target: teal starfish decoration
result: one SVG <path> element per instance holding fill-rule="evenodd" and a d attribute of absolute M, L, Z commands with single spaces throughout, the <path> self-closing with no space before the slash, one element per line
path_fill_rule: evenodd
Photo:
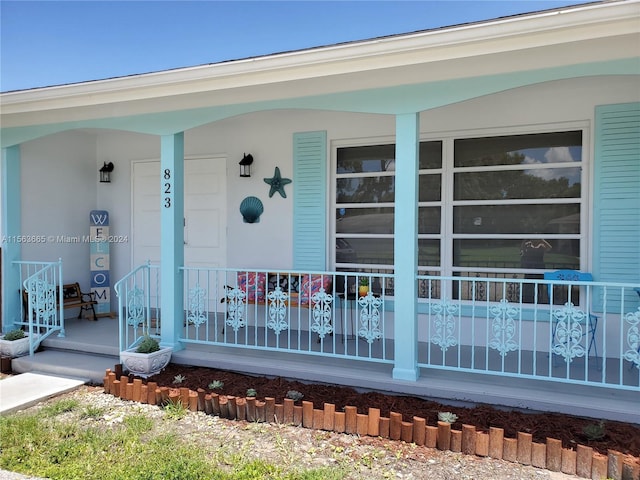
<path fill-rule="evenodd" d="M 286 198 L 286 194 L 284 190 L 284 186 L 288 184 L 292 183 L 292 180 L 287 178 L 283 178 L 278 167 L 275 167 L 274 177 L 268 178 L 264 178 L 264 182 L 270 185 L 269 197 L 271 198 L 277 191 L 284 198 Z"/>

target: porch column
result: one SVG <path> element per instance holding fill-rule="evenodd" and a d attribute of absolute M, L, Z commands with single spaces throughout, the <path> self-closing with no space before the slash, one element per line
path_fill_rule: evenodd
<path fill-rule="evenodd" d="M 0 272 L 0 290 L 2 309 L 2 331 L 8 331 L 14 328 L 14 324 L 20 320 L 20 296 L 17 292 L 20 288 L 20 267 L 11 262 L 21 260 L 21 244 L 14 239 L 21 234 L 21 168 L 20 149 L 19 145 L 3 148 L 1 161 L 2 223 L 0 243 L 2 247 L 2 272 Z"/>
<path fill-rule="evenodd" d="M 178 340 L 184 322 L 183 293 L 183 273 L 180 269 L 184 262 L 184 134 L 181 132 L 176 134 L 161 136 L 161 168 L 160 177 L 161 199 L 161 262 L 160 266 L 161 282 L 161 346 L 172 346 L 175 351 L 182 348 Z"/>
<path fill-rule="evenodd" d="M 21 235 L 21 168 L 20 145 L 3 148 L 1 161 L 2 221 L 1 237 L 2 255 L 2 269 L 0 281 L 1 289 L 0 293 L 2 301 L 2 331 L 6 332 L 14 328 L 14 324 L 20 320 L 20 296 L 18 292 L 20 288 L 20 266 L 11 262 L 21 260 L 21 243 L 17 241 L 15 237 Z"/>
<path fill-rule="evenodd" d="M 395 273 L 394 278 L 395 310 L 394 315 L 394 359 L 393 378 L 412 381 L 416 381 L 419 376 L 419 370 L 417 366 L 417 285 L 416 277 L 418 261 L 418 178 L 419 156 L 419 113 L 396 115 L 395 209 L 394 242 Z"/>

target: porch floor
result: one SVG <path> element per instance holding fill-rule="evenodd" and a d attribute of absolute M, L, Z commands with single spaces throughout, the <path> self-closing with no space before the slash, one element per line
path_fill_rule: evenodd
<path fill-rule="evenodd" d="M 230 347 L 188 344 L 184 350 L 173 352 L 172 363 L 229 370 L 256 375 L 277 376 L 304 381 L 344 385 L 363 390 L 373 390 L 428 398 L 445 404 L 480 403 L 501 407 L 554 412 L 640 424 L 640 391 L 623 391 L 600 387 L 591 387 L 511 377 L 431 369 L 422 369 L 420 378 L 415 382 L 392 379 L 392 365 L 320 356 Z M 43 342 L 43 351 L 32 357 L 22 357 L 13 361 L 14 372 L 34 371 L 79 377 L 101 382 L 106 368 L 112 368 L 118 361 L 118 319 L 102 318 L 95 322 L 73 318 L 65 321 L 66 338 L 50 337 Z M 78 370 L 79 363 L 86 367 L 84 374 Z M 70 364 L 77 366 L 73 374 L 69 373 Z"/>

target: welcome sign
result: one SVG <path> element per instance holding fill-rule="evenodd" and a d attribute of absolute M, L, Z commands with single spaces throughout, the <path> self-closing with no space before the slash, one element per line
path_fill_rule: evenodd
<path fill-rule="evenodd" d="M 110 278 L 109 274 L 110 264 L 109 241 L 110 236 L 109 231 L 109 215 L 107 211 L 103 210 L 92 210 L 90 213 L 90 251 L 91 291 L 92 295 L 97 302 L 95 309 L 97 316 L 111 316 L 110 300 Z"/>

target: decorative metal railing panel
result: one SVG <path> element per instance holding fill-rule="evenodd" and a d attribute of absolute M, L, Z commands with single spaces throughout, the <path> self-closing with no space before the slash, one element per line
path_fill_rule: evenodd
<path fill-rule="evenodd" d="M 445 301 L 436 301 L 429 305 L 430 311 L 433 316 L 432 320 L 433 326 L 433 334 L 430 338 L 431 343 L 440 347 L 444 353 L 448 348 L 458 344 L 456 332 L 457 328 L 457 318 L 459 314 L 459 306 L 453 303 Z"/>
<path fill-rule="evenodd" d="M 288 328 L 289 324 L 287 320 L 287 313 L 290 296 L 286 291 L 285 293 L 279 285 L 275 290 L 268 293 L 267 296 L 267 309 L 268 313 L 267 328 L 273 330 L 277 336 L 284 330 Z"/>
<path fill-rule="evenodd" d="M 119 335 L 119 350 L 123 351 L 132 347 L 145 335 L 159 336 L 161 322 L 160 295 L 160 271 L 159 266 L 148 264 L 138 267 L 116 283 L 114 288 L 118 301 Z"/>
<path fill-rule="evenodd" d="M 17 326 L 25 327 L 29 333 L 30 355 L 34 354 L 40 343 L 49 336 L 58 331 L 58 337 L 65 337 L 64 318 L 64 311 L 62 302 L 58 303 L 58 299 L 63 298 L 62 285 L 62 260 L 60 259 L 56 262 L 41 262 L 19 261 L 12 262 L 20 268 L 20 281 L 21 287 L 26 294 L 26 303 L 21 291 L 17 294 L 21 296 L 21 321 L 17 322 Z"/>
<path fill-rule="evenodd" d="M 583 344 L 582 340 L 586 333 L 587 327 L 582 325 L 586 323 L 588 315 L 585 311 L 577 309 L 572 303 L 567 303 L 560 309 L 556 309 L 552 311 L 552 320 L 554 324 L 555 333 L 552 340 L 552 352 L 563 357 L 565 362 L 572 362 L 575 358 L 584 356 L 587 352 L 587 347 Z"/>
<path fill-rule="evenodd" d="M 498 305 L 492 305 L 490 308 L 490 313 L 492 317 L 491 328 L 491 339 L 489 347 L 499 352 L 501 356 L 505 356 L 510 352 L 518 349 L 517 334 L 518 330 L 516 320 L 520 314 L 520 310 L 512 306 L 507 299 L 502 299 Z"/>
<path fill-rule="evenodd" d="M 319 292 L 316 293 L 311 297 L 313 305 L 313 322 L 311 326 L 311 330 L 319 335 L 319 339 L 324 339 L 325 336 L 333 333 L 334 329 L 332 323 L 332 309 L 335 308 L 333 295 L 327 293 L 324 288 L 321 288 Z"/>
<path fill-rule="evenodd" d="M 626 333 L 626 350 L 624 353 L 624 359 L 632 363 L 636 368 L 640 369 L 640 330 L 639 326 L 640 322 L 640 307 L 638 307 L 637 311 L 627 313 L 625 317 L 625 321 L 628 325 Z"/>
<path fill-rule="evenodd" d="M 358 336 L 364 339 L 371 345 L 374 340 L 378 340 L 382 338 L 381 321 L 380 322 L 381 317 L 380 310 L 383 302 L 379 297 L 375 297 L 370 290 L 366 295 L 359 297 L 358 302 L 360 309 L 360 313 L 359 317 L 360 321 L 358 333 Z"/>

